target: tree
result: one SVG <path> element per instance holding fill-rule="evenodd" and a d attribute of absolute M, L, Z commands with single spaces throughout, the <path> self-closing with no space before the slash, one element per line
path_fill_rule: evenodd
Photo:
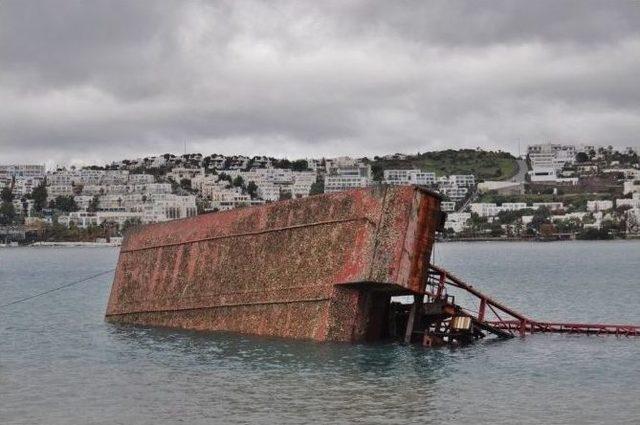
<path fill-rule="evenodd" d="M 308 163 L 306 160 L 300 159 L 302 160 L 296 160 L 291 163 L 291 167 L 292 171 L 304 171 L 308 170 Z"/>
<path fill-rule="evenodd" d="M 122 226 L 122 230 L 121 228 L 122 234 L 126 233 L 130 230 L 138 226 L 142 225 L 141 219 L 137 217 L 134 217 L 126 219 Z"/>
<path fill-rule="evenodd" d="M 258 188 L 257 184 L 253 181 L 249 181 L 249 182 L 246 189 L 248 194 L 250 195 L 252 199 L 257 197 L 257 192 Z"/>
<path fill-rule="evenodd" d="M 292 199 L 292 193 L 287 191 L 281 191 L 279 196 L 279 200 L 285 200 Z"/>
<path fill-rule="evenodd" d="M 3 202 L 0 206 L 0 224 L 4 225 L 8 225 L 14 222 L 16 216 L 14 207 L 11 202 Z"/>
<path fill-rule="evenodd" d="M 384 171 L 383 167 L 379 164 L 375 163 L 373 163 L 371 167 L 372 177 L 374 181 L 382 181 L 384 178 Z M 374 159 L 376 158 L 378 157 L 374 157 Z"/>
<path fill-rule="evenodd" d="M 244 182 L 243 178 L 239 175 L 232 181 L 233 186 L 238 187 L 242 187 L 244 186 Z"/>
<path fill-rule="evenodd" d="M 309 195 L 315 195 L 324 193 L 324 181 L 321 179 L 314 182 L 311 186 Z"/>
<path fill-rule="evenodd" d="M 0 201 L 5 202 L 11 203 L 13 198 L 13 196 L 12 191 L 10 187 L 4 187 L 1 192 L 0 195 Z"/>
<path fill-rule="evenodd" d="M 226 180 L 227 181 L 232 182 L 232 180 L 231 176 L 225 173 L 220 173 L 218 176 L 218 181 Z"/>
<path fill-rule="evenodd" d="M 34 208 L 36 212 L 40 212 L 44 208 L 47 206 L 47 196 L 46 181 L 44 181 L 34 189 L 31 194 L 32 198 L 34 202 Z"/>
<path fill-rule="evenodd" d="M 87 209 L 88 212 L 94 212 L 98 211 L 100 201 L 99 196 L 95 195 L 89 202 Z"/>
<path fill-rule="evenodd" d="M 76 211 L 79 209 L 77 204 L 72 196 L 57 196 L 53 202 L 53 207 L 61 211 L 65 212 L 69 212 Z"/>
<path fill-rule="evenodd" d="M 191 190 L 192 186 L 191 185 L 191 180 L 189 179 L 184 178 L 180 180 L 180 187 L 185 190 Z"/>
<path fill-rule="evenodd" d="M 290 169 L 292 164 L 289 160 L 285 158 L 286 159 L 276 160 L 273 163 L 274 168 L 286 169 Z"/>
<path fill-rule="evenodd" d="M 589 156 L 584 152 L 578 152 L 576 156 L 576 162 L 579 163 L 583 163 L 589 161 Z"/>
<path fill-rule="evenodd" d="M 549 224 L 550 222 L 551 213 L 549 209 L 545 207 L 541 207 L 534 212 L 532 220 L 530 224 L 531 227 L 540 232 L 540 227 L 544 224 Z"/>
<path fill-rule="evenodd" d="M 588 228 L 577 234 L 576 238 L 580 240 L 606 240 L 613 239 L 613 237 L 607 229 L 602 229 Z"/>

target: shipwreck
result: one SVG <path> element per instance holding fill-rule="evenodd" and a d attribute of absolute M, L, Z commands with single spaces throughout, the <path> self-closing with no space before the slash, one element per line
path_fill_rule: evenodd
<path fill-rule="evenodd" d="M 435 192 L 417 186 L 378 186 L 202 215 L 180 220 L 143 226 L 129 233 L 123 242 L 106 313 L 109 322 L 215 331 L 227 331 L 258 335 L 311 340 L 352 342 L 391 340 L 420 343 L 426 346 L 467 343 L 491 334 L 503 339 L 536 332 L 563 332 L 597 334 L 640 335 L 640 327 L 624 325 L 550 323 L 533 320 L 487 296 L 445 270 L 429 264 L 436 235 L 446 217 L 440 210 L 441 197 Z M 455 291 L 463 291 L 475 298 L 474 309 L 456 303 Z M 409 296 L 412 303 L 393 302 L 396 296 Z"/>

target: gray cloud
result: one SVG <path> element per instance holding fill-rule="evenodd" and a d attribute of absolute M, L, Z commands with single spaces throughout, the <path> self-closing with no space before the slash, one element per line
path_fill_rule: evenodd
<path fill-rule="evenodd" d="M 349 154 L 358 155 L 475 146 L 515 151 L 517 144 L 552 140 L 638 146 L 640 129 L 640 6 L 634 2 L 567 1 L 515 2 L 395 2 L 137 1 L 0 1 L 0 115 L 0 160 L 73 161 L 89 162 L 181 150 L 186 140 L 190 151 L 300 156 Z"/>

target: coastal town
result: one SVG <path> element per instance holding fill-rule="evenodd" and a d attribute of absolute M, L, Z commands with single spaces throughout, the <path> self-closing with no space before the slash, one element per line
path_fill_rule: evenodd
<path fill-rule="evenodd" d="M 57 167 L 49 169 L 39 164 L 0 164 L 0 244 L 44 244 L 60 242 L 118 243 L 127 230 L 138 225 L 178 219 L 208 213 L 376 185 L 420 185 L 438 192 L 443 197 L 442 210 L 448 214 L 441 237 L 446 240 L 513 239 L 552 240 L 634 238 L 640 235 L 640 169 L 637 150 L 630 148 L 620 149 L 604 146 L 544 143 L 528 146 L 526 155 L 518 157 L 502 151 L 466 150 L 418 153 L 413 155 L 399 153 L 373 158 L 311 158 L 292 160 L 261 156 L 184 154 L 169 154 L 117 161 L 104 165 Z"/>

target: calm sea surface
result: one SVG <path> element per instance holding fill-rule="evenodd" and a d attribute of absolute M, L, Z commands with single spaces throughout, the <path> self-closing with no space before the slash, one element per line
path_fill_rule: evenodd
<path fill-rule="evenodd" d="M 0 310 L 0 424 L 81 424 L 344 423 L 587 424 L 640 424 L 640 338 L 541 335 L 504 341 L 486 341 L 460 349 L 426 349 L 396 345 L 320 344 L 229 335 L 115 326 L 102 321 L 112 277 L 111 273 L 89 282 Z M 436 245 L 435 261 L 484 291 L 535 318 L 550 320 L 640 323 L 640 242 L 519 243 L 448 243 Z M 116 267 L 117 249 L 111 248 L 0 248 L 0 304 Z"/>

